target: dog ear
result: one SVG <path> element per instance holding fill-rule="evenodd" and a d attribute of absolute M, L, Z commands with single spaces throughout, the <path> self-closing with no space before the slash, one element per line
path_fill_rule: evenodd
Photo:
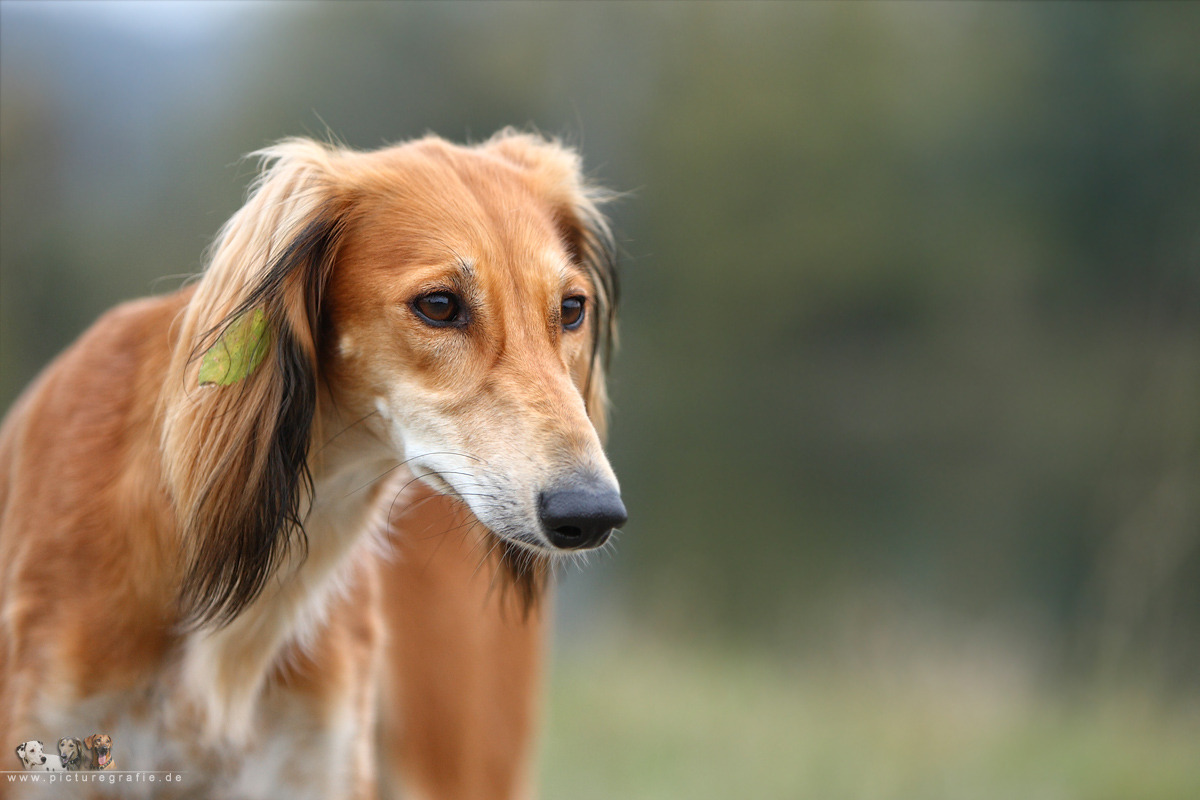
<path fill-rule="evenodd" d="M 323 291 L 335 257 L 346 206 L 335 177 L 345 152 L 297 138 L 259 152 L 264 168 L 246 204 L 225 224 L 212 249 L 209 263 L 182 315 L 165 403 L 164 462 L 185 553 L 180 604 L 185 625 L 226 624 L 260 594 L 267 580 L 295 547 L 306 550 L 302 521 L 312 493 L 308 456 L 314 429 L 318 388 L 317 353 Z"/>
<path fill-rule="evenodd" d="M 591 279 L 595 294 L 592 305 L 587 311 L 592 343 L 585 361 L 578 365 L 576 379 L 581 387 L 590 418 L 603 442 L 606 433 L 608 405 L 606 375 L 611 355 L 616 345 L 616 312 L 619 294 L 615 241 L 607 220 L 600 210 L 601 205 L 615 198 L 614 193 L 588 183 L 582 173 L 582 160 L 578 153 L 560 142 L 505 128 L 482 146 L 523 169 L 533 191 L 549 203 L 555 224 L 569 255 Z"/>
<path fill-rule="evenodd" d="M 16 748 L 16 753 L 19 759 L 24 760 L 25 747 L 25 743 L 21 743 Z"/>
<path fill-rule="evenodd" d="M 85 747 L 90 750 L 93 749 L 93 743 L 96 735 L 86 737 L 83 741 Z"/>

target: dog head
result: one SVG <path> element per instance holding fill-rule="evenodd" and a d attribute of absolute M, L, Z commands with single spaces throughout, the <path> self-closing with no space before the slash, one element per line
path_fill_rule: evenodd
<path fill-rule="evenodd" d="M 599 546 L 626 519 L 617 484 L 601 445 L 606 413 L 605 364 L 613 342 L 617 292 L 611 235 L 597 205 L 602 196 L 584 183 L 577 154 L 555 142 L 506 130 L 481 146 L 459 147 L 433 137 L 371 153 L 354 152 L 296 139 L 264 151 L 268 166 L 247 204 L 227 224 L 181 321 L 179 350 L 165 436 L 166 465 L 192 554 L 183 596 L 194 619 L 226 621 L 253 600 L 292 542 L 303 537 L 301 522 L 313 489 L 309 470 L 344 430 L 370 457 L 385 460 L 463 502 L 497 538 L 529 599 L 550 556 Z M 216 371 L 205 372 L 205 359 L 216 348 L 222 355 Z"/>
<path fill-rule="evenodd" d="M 70 767 L 78 765 L 83 755 L 83 744 L 79 739 L 71 737 L 63 737 L 58 741 L 57 746 L 59 755 L 63 762 L 64 766 Z"/>
<path fill-rule="evenodd" d="M 112 741 L 109 735 L 102 734 L 95 734 L 84 739 L 84 745 L 92 753 L 94 765 L 100 769 L 106 769 L 112 764 Z"/>
<path fill-rule="evenodd" d="M 30 740 L 19 745 L 16 749 L 16 753 L 21 762 L 26 769 L 33 769 L 46 763 L 47 759 L 43 752 L 43 744 L 37 740 Z"/>

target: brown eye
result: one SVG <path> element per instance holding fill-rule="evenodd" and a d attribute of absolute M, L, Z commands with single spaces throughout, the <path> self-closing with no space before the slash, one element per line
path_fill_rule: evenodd
<path fill-rule="evenodd" d="M 418 316 L 427 323 L 437 327 L 460 325 L 465 322 L 462 312 L 460 300 L 451 292 L 434 292 L 417 298 L 412 305 Z"/>
<path fill-rule="evenodd" d="M 567 297 L 562 301 L 561 310 L 562 327 L 567 330 L 574 330 L 580 326 L 584 318 L 584 314 L 586 298 L 579 296 Z"/>

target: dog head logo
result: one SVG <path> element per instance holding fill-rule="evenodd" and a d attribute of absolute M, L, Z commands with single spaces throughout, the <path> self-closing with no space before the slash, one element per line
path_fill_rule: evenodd
<path fill-rule="evenodd" d="M 62 771 L 61 760 L 56 756 L 45 756 L 43 749 L 43 743 L 38 740 L 29 740 L 17 746 L 16 753 L 24 769 L 31 771 Z"/>
<path fill-rule="evenodd" d="M 37 740 L 32 740 L 20 744 L 16 749 L 17 756 L 21 761 L 24 768 L 28 770 L 39 769 L 48 762 L 46 757 L 43 753 L 43 743 Z"/>
<path fill-rule="evenodd" d="M 83 742 L 77 738 L 71 737 L 64 737 L 58 740 L 57 749 L 64 766 L 67 770 L 76 771 L 84 768 L 85 751 Z"/>
<path fill-rule="evenodd" d="M 84 739 L 84 746 L 92 753 L 91 763 L 92 769 L 103 770 L 110 770 L 115 769 L 115 761 L 112 756 L 112 742 L 111 737 L 105 734 L 95 734 Z"/>

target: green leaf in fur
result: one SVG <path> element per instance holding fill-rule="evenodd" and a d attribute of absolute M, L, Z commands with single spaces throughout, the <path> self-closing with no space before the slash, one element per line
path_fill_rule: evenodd
<path fill-rule="evenodd" d="M 241 315 L 231 323 L 215 343 L 204 353 L 199 374 L 199 385 L 229 385 L 239 382 L 248 376 L 260 365 L 270 348 L 270 332 L 264 310 L 259 308 Z"/>

